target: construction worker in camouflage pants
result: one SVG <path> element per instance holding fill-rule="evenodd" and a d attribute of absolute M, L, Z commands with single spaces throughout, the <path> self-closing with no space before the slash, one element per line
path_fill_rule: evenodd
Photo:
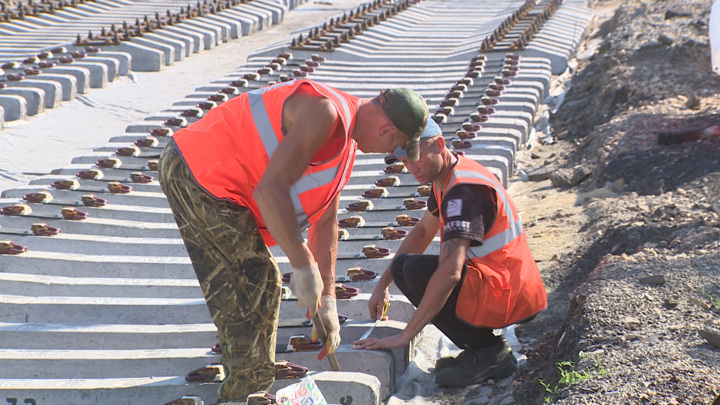
<path fill-rule="evenodd" d="M 160 182 L 170 204 L 213 320 L 218 330 L 219 340 L 222 351 L 222 362 L 226 369 L 226 378 L 221 387 L 220 397 L 231 398 L 233 392 L 250 393 L 269 389 L 274 377 L 274 357 L 281 289 L 281 282 L 277 265 L 260 235 L 256 222 L 249 210 L 230 202 L 217 200 L 201 190 L 195 182 L 175 148 L 168 148 L 164 150 L 159 171 Z M 271 353 L 269 358 L 258 353 Z"/>
<path fill-rule="evenodd" d="M 267 246 L 279 245 L 292 267 L 290 287 L 310 318 L 317 313 L 327 333 L 320 359 L 334 351 L 340 343 L 340 328 L 335 299 L 335 266 L 338 236 L 337 214 L 341 190 L 349 180 L 356 151 L 389 153 L 401 148 L 417 149 L 417 139 L 428 118 L 427 106 L 418 94 L 408 89 L 386 90 L 373 99 L 363 99 L 314 81 L 302 79 L 284 82 L 246 92 L 213 108 L 197 122 L 174 133 L 160 158 L 159 181 L 166 195 L 204 294 L 210 313 L 218 331 L 226 377 L 219 389 L 220 402 L 245 401 L 250 393 L 270 389 L 274 379 L 274 362 L 281 287 L 279 270 Z M 312 337 L 317 340 L 319 323 L 314 323 Z M 302 234 L 307 229 L 307 242 Z"/>

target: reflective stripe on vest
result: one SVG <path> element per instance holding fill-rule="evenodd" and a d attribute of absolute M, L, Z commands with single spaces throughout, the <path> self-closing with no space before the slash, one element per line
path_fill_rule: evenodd
<path fill-rule="evenodd" d="M 258 206 L 251 195 L 262 177 L 267 164 L 283 142 L 282 105 L 302 86 L 307 93 L 325 98 L 333 104 L 338 116 L 335 136 L 343 136 L 342 142 L 336 138 L 324 145 L 316 152 L 322 161 L 314 160 L 290 188 L 290 198 L 298 225 L 304 230 L 321 217 L 332 201 L 349 181 L 358 144 L 351 137 L 360 98 L 313 81 L 300 79 L 248 91 L 210 110 L 205 117 L 191 125 L 176 132 L 174 136 L 178 148 L 199 186 L 215 198 L 229 201 L 247 208 L 252 212 L 258 224 L 258 229 L 269 246 L 275 245 L 275 241 L 267 230 Z"/>
<path fill-rule="evenodd" d="M 492 188 L 498 197 L 495 222 L 487 232 L 481 246 L 467 248 L 467 271 L 461 285 L 455 312 L 459 320 L 477 327 L 500 328 L 527 318 L 544 309 L 547 305 L 547 297 L 542 280 L 529 248 L 519 217 L 508 196 L 506 191 L 490 172 L 480 164 L 467 158 L 459 157 L 460 161 L 456 165 L 447 184 L 444 189 L 435 191 L 436 200 L 440 191 L 444 194 L 453 187 L 460 184 L 481 185 Z M 444 227 L 444 220 L 441 216 L 441 222 Z"/>
<path fill-rule="evenodd" d="M 248 92 L 248 101 L 252 116 L 264 147 L 268 160 L 274 153 L 280 144 L 275 134 L 266 109 L 262 96 L 264 92 L 283 86 L 291 84 L 293 82 L 283 82 L 276 85 L 258 89 Z M 301 202 L 300 194 L 319 187 L 323 187 L 330 183 L 335 179 L 341 168 L 335 167 L 302 176 L 297 182 L 290 187 L 290 196 L 299 225 L 301 229 L 305 229 L 310 225 L 308 219 L 311 214 L 306 212 Z M 333 91 L 331 92 L 342 100 L 345 117 L 349 117 L 349 108 L 345 100 L 337 93 Z M 346 174 L 350 161 L 343 168 L 343 175 Z M 329 90 L 326 86 L 322 86 L 324 89 Z"/>
<path fill-rule="evenodd" d="M 497 250 L 501 249 L 517 237 L 524 231 L 520 220 L 515 218 L 515 215 L 505 193 L 499 189 L 495 188 L 497 194 L 502 200 L 506 215 L 510 224 L 507 229 L 487 239 L 483 240 L 482 245 L 469 248 L 467 253 L 468 258 L 478 258 L 483 257 Z M 475 178 L 484 180 L 490 183 L 497 184 L 494 180 L 474 171 L 457 170 L 453 172 L 449 184 L 454 184 L 458 177 L 463 178 Z"/>

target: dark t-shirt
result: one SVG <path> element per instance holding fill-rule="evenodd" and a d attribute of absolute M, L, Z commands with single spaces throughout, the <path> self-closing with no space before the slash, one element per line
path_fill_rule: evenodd
<path fill-rule="evenodd" d="M 488 186 L 471 184 L 461 184 L 453 187 L 443 198 L 441 205 L 442 213 L 445 220 L 443 241 L 456 238 L 467 239 L 471 241 L 470 246 L 481 246 L 485 231 L 490 229 L 495 221 L 497 209 L 497 198 L 494 189 Z M 439 216 L 437 201 L 432 193 L 428 199 L 427 209 L 435 216 Z"/>

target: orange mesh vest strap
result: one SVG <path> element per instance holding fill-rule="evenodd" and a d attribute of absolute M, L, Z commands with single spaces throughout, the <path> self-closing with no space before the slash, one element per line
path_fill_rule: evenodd
<path fill-rule="evenodd" d="M 266 244 L 270 247 L 276 243 L 266 228 L 252 194 L 263 174 L 271 157 L 284 138 L 282 127 L 282 111 L 285 101 L 303 85 L 331 101 L 337 110 L 345 138 L 345 143 L 339 153 L 329 153 L 332 145 L 325 145 L 317 154 L 323 156 L 335 156 L 328 160 L 310 165 L 299 180 L 290 188 L 291 198 L 301 230 L 306 229 L 319 218 L 349 180 L 358 144 L 350 138 L 358 106 L 359 98 L 322 84 L 307 80 L 296 80 L 281 83 L 244 93 L 210 110 L 206 116 L 192 125 L 175 133 L 173 137 L 180 152 L 194 178 L 201 188 L 217 199 L 225 199 L 248 208 L 253 214 Z"/>
<path fill-rule="evenodd" d="M 492 173 L 479 163 L 461 156 L 446 187 L 442 190 L 436 190 L 435 195 L 437 202 L 453 187 L 459 184 L 475 184 L 488 186 L 494 189 L 498 198 L 496 219 L 493 225 L 485 234 L 482 245 L 469 248 L 466 262 L 468 270 L 460 290 L 456 311 L 458 318 L 471 325 L 492 328 L 501 328 L 529 317 L 545 309 L 547 305 L 547 295 L 538 269 L 530 251 L 520 219 L 504 188 Z M 443 229 L 445 219 L 440 215 L 441 223 Z"/>

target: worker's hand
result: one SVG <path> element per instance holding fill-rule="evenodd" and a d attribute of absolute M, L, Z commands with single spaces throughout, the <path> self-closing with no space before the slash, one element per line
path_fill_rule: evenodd
<path fill-rule="evenodd" d="M 307 318 L 310 319 L 314 316 L 320 303 L 320 297 L 323 287 L 323 283 L 319 271 L 317 263 L 312 262 L 309 266 L 293 268 L 290 280 L 290 286 L 292 291 L 298 299 L 298 305 L 302 307 L 308 307 Z"/>
<path fill-rule="evenodd" d="M 383 338 L 377 338 L 371 337 L 358 341 L 353 342 L 353 348 L 357 349 L 366 350 L 389 349 L 403 347 L 407 346 L 412 338 L 407 337 L 404 333 L 399 334 Z"/>
<path fill-rule="evenodd" d="M 386 320 L 388 319 L 387 315 L 383 316 L 383 311 L 385 303 L 389 302 L 389 288 L 384 288 L 377 284 L 368 302 L 368 306 L 370 318 L 377 320 L 377 319 Z"/>
<path fill-rule="evenodd" d="M 325 340 L 325 344 L 318 356 L 318 359 L 321 360 L 329 354 L 334 352 L 339 345 L 341 340 L 340 335 L 340 327 L 336 304 L 336 298 L 329 295 L 321 295 L 321 306 L 319 310 L 319 314 L 325 329 L 327 336 Z M 311 338 L 313 342 L 317 341 L 319 336 L 317 329 L 317 325 L 314 324 L 312 329 Z"/>

